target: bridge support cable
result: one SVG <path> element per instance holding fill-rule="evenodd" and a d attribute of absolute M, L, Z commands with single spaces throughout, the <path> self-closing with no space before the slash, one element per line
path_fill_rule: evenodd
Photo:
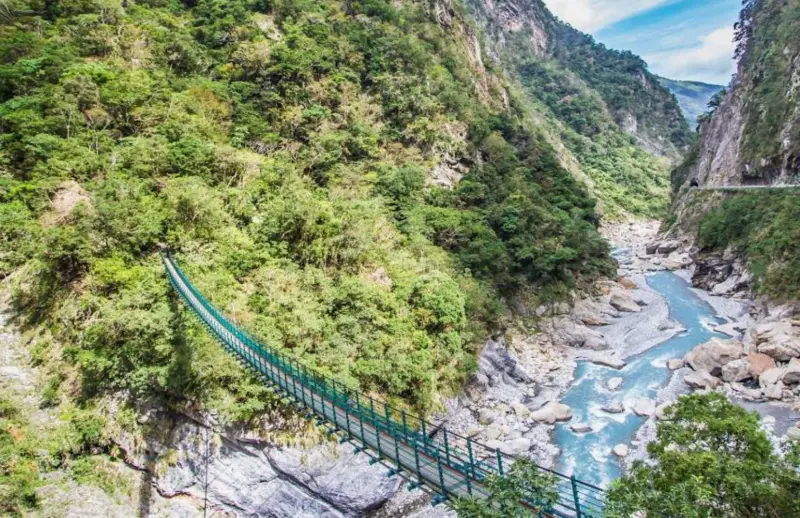
<path fill-rule="evenodd" d="M 489 495 L 485 485 L 487 477 L 495 475 L 502 476 L 514 459 L 470 439 L 458 435 L 394 408 L 369 396 L 354 391 L 316 373 L 286 355 L 263 346 L 241 329 L 230 322 L 189 281 L 170 255 L 166 254 L 163 259 L 168 278 L 178 295 L 225 348 L 306 412 L 333 426 L 333 430 L 344 434 L 343 440 L 351 440 L 359 451 L 371 450 L 377 463 L 388 459 L 397 465 L 392 470 L 395 474 L 400 471 L 416 479 L 415 486 L 421 485 L 437 494 L 434 500 L 438 503 L 447 498 L 468 497 L 484 498 Z M 545 515 L 561 518 L 599 518 L 603 516 L 604 490 L 540 466 L 541 471 L 554 477 L 556 481 L 557 502 Z"/>

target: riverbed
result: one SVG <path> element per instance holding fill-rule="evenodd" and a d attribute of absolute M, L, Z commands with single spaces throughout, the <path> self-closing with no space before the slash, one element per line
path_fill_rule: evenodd
<path fill-rule="evenodd" d="M 620 371 L 585 361 L 579 362 L 575 375 L 575 381 L 561 400 L 573 410 L 573 422 L 590 424 L 593 430 L 585 433 L 575 433 L 568 423 L 558 425 L 554 432 L 554 441 L 561 450 L 558 469 L 568 474 L 573 474 L 581 480 L 603 486 L 622 474 L 621 461 L 610 452 L 616 444 L 630 445 L 639 429 L 648 418 L 634 414 L 632 408 L 637 398 L 656 399 L 658 392 L 669 383 L 672 373 L 665 364 L 669 359 L 682 357 L 696 346 L 714 337 L 728 338 L 712 330 L 715 325 L 724 323 L 710 304 L 698 296 L 684 279 L 670 272 L 659 272 L 644 276 L 648 288 L 664 299 L 669 310 L 669 318 L 680 326 L 673 336 L 627 358 L 627 365 Z M 628 343 L 616 345 L 623 349 L 637 349 L 641 342 L 637 340 L 630 342 L 631 329 L 621 339 Z M 615 414 L 602 410 L 621 402 L 624 412 Z M 610 390 L 607 383 L 614 378 L 622 378 L 622 384 L 617 390 Z"/>

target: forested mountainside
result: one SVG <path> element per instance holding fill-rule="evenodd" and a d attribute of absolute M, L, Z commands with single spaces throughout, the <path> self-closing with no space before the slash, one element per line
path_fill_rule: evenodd
<path fill-rule="evenodd" d="M 492 61 L 508 73 L 546 120 L 559 122 L 549 131 L 564 147 L 564 152 L 575 159 L 576 168 L 588 177 L 594 194 L 601 200 L 604 211 L 613 217 L 626 213 L 658 217 L 666 213 L 666 201 L 668 161 L 655 158 L 653 154 L 677 161 L 695 140 L 674 96 L 648 70 L 645 62 L 631 53 L 612 50 L 555 18 L 540 0 L 495 1 L 467 0 L 468 10 L 485 32 L 484 46 Z"/>
<path fill-rule="evenodd" d="M 657 79 L 672 92 L 678 100 L 685 117 L 688 123 L 691 128 L 696 128 L 700 117 L 708 111 L 708 104 L 715 95 L 722 91 L 725 87 L 721 85 L 714 85 L 701 82 L 673 80 L 661 77 Z"/>
<path fill-rule="evenodd" d="M 703 187 L 734 186 L 762 186 L 796 184 L 800 181 L 800 33 L 796 30 L 800 22 L 800 0 L 748 0 L 744 5 L 737 28 L 738 73 L 729 89 L 700 127 L 700 139 L 683 164 L 672 172 L 675 193 L 671 233 L 699 236 L 699 244 L 709 253 L 728 251 L 727 258 L 743 257 L 752 272 L 757 291 L 777 297 L 797 299 L 800 295 L 800 256 L 797 252 L 797 244 L 800 240 L 800 195 L 797 189 L 754 190 L 735 193 L 691 191 L 688 184 L 695 177 Z"/>

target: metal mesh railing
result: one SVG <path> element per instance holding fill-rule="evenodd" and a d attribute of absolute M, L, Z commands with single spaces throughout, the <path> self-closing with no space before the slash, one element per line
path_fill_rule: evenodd
<path fill-rule="evenodd" d="M 403 473 L 417 478 L 413 486 L 423 485 L 436 493 L 435 502 L 454 497 L 486 497 L 485 480 L 492 475 L 504 475 L 513 463 L 513 458 L 473 440 L 459 435 L 346 387 L 332 379 L 319 375 L 288 356 L 264 347 L 242 330 L 228 321 L 189 281 L 169 254 L 163 258 L 169 279 L 176 291 L 209 330 L 227 349 L 289 398 L 308 415 L 333 426 L 332 430 L 343 434 L 343 439 L 353 442 L 358 450 L 373 454 L 373 462 L 390 462 L 394 464 L 389 474 Z M 563 518 L 597 518 L 603 515 L 604 491 L 600 488 L 545 468 L 538 468 L 554 478 L 557 502 L 546 514 Z M 535 508 L 536 502 L 526 502 Z"/>

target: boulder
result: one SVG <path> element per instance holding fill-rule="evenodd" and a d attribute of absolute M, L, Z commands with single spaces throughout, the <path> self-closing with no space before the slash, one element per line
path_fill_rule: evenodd
<path fill-rule="evenodd" d="M 746 387 L 740 383 L 734 382 L 730 384 L 732 390 L 733 390 L 741 395 L 743 399 L 753 401 L 757 401 L 762 399 L 762 391 L 759 389 L 753 389 Z"/>
<path fill-rule="evenodd" d="M 653 400 L 646 398 L 638 398 L 635 402 L 632 408 L 635 414 L 641 416 L 646 417 L 650 417 L 655 413 L 656 407 L 655 403 Z"/>
<path fill-rule="evenodd" d="M 526 417 L 530 414 L 530 410 L 523 403 L 519 402 L 511 403 L 511 407 L 516 415 L 520 417 Z"/>
<path fill-rule="evenodd" d="M 532 440 L 528 438 L 521 437 L 508 441 L 506 441 L 504 445 L 507 453 L 511 455 L 519 455 L 526 452 L 530 449 L 532 444 Z"/>
<path fill-rule="evenodd" d="M 787 430 L 786 434 L 786 438 L 789 440 L 794 441 L 800 441 L 800 428 L 796 427 L 792 427 Z"/>
<path fill-rule="evenodd" d="M 794 358 L 800 358 L 800 327 L 794 326 L 791 321 L 786 320 L 777 322 L 762 324 L 756 327 L 753 332 L 758 351 L 767 355 L 779 361 L 788 361 Z"/>
<path fill-rule="evenodd" d="M 570 347 L 594 350 L 604 350 L 610 348 L 602 333 L 578 323 L 565 319 L 561 319 L 554 324 L 555 330 L 553 340 L 557 343 L 562 343 Z"/>
<path fill-rule="evenodd" d="M 625 288 L 628 289 L 636 289 L 639 287 L 638 286 L 634 280 L 630 277 L 623 277 L 619 279 L 619 283 Z"/>
<path fill-rule="evenodd" d="M 621 402 L 615 402 L 601 408 L 601 410 L 608 413 L 615 414 L 620 414 L 624 412 L 625 408 Z"/>
<path fill-rule="evenodd" d="M 495 413 L 491 410 L 487 408 L 482 408 L 479 410 L 478 421 L 481 425 L 488 425 L 492 423 L 496 418 Z"/>
<path fill-rule="evenodd" d="M 661 243 L 657 248 L 657 252 L 661 254 L 670 254 L 678 250 L 681 246 L 681 242 L 672 240 L 670 241 L 666 241 Z"/>
<path fill-rule="evenodd" d="M 612 391 L 615 391 L 619 389 L 622 385 L 624 381 L 624 379 L 620 377 L 615 377 L 608 380 L 607 384 L 607 388 Z"/>
<path fill-rule="evenodd" d="M 599 365 L 605 366 L 619 370 L 626 366 L 626 362 L 623 360 L 613 356 L 607 355 L 601 355 L 603 356 L 598 356 L 592 359 L 592 362 Z"/>
<path fill-rule="evenodd" d="M 658 252 L 658 249 L 661 243 L 657 242 L 654 242 L 647 244 L 645 248 L 646 252 L 648 255 L 652 255 Z"/>
<path fill-rule="evenodd" d="M 685 362 L 683 359 L 677 358 L 679 359 L 672 359 L 668 360 L 667 365 L 670 370 L 677 370 L 682 368 L 685 366 Z"/>
<path fill-rule="evenodd" d="M 763 372 L 759 378 L 759 384 L 761 388 L 766 388 L 773 385 L 777 383 L 782 379 L 785 369 L 780 367 L 776 367 Z"/>
<path fill-rule="evenodd" d="M 568 406 L 555 402 L 550 402 L 543 407 L 531 413 L 530 416 L 536 422 L 548 424 L 553 424 L 558 421 L 568 421 L 572 416 L 571 410 Z"/>
<path fill-rule="evenodd" d="M 611 292 L 609 301 L 610 305 L 619 311 L 624 312 L 640 312 L 641 308 L 627 291 L 620 289 L 616 289 Z"/>
<path fill-rule="evenodd" d="M 502 340 L 497 341 L 490 339 L 485 344 L 479 359 L 479 370 L 488 378 L 490 386 L 495 386 L 507 382 L 533 383 L 534 379 L 519 364 L 516 357 L 505 348 Z"/>
<path fill-rule="evenodd" d="M 626 457 L 629 453 L 629 448 L 627 445 L 623 444 L 616 444 L 612 449 L 612 453 L 618 457 L 622 458 Z"/>
<path fill-rule="evenodd" d="M 693 388 L 700 389 L 713 389 L 719 386 L 721 382 L 719 379 L 713 376 L 708 372 L 704 370 L 700 370 L 691 373 L 684 377 L 686 384 Z"/>
<path fill-rule="evenodd" d="M 660 420 L 664 420 L 666 417 L 665 410 L 672 404 L 671 402 L 667 402 L 660 405 L 656 407 L 655 411 L 655 415 L 656 419 Z"/>
<path fill-rule="evenodd" d="M 586 423 L 577 423 L 570 425 L 570 428 L 573 432 L 578 433 L 587 433 L 592 431 L 592 428 L 590 424 Z"/>
<path fill-rule="evenodd" d="M 787 367 L 781 379 L 785 385 L 790 385 L 800 383 L 800 360 L 797 358 L 792 358 Z"/>
<path fill-rule="evenodd" d="M 500 439 L 503 435 L 503 431 L 498 425 L 492 425 L 487 428 L 486 433 L 486 437 L 487 441 L 491 441 Z"/>
<path fill-rule="evenodd" d="M 783 398 L 784 386 L 782 381 L 778 381 L 775 385 L 771 385 L 764 389 L 763 393 L 768 399 L 775 400 L 779 400 Z"/>
<path fill-rule="evenodd" d="M 742 343 L 737 341 L 724 341 L 714 337 L 712 340 L 698 346 L 685 356 L 686 362 L 696 371 L 704 370 L 712 374 L 721 373 L 721 368 L 730 362 L 740 358 L 744 355 L 744 347 Z"/>
<path fill-rule="evenodd" d="M 740 358 L 729 363 L 722 367 L 722 379 L 727 382 L 738 382 L 743 381 L 752 377 L 749 366 L 749 360 L 746 358 Z"/>
<path fill-rule="evenodd" d="M 482 430 L 482 428 L 477 426 L 472 426 L 467 429 L 466 433 L 466 437 L 471 438 L 473 438 L 479 435 Z"/>
<path fill-rule="evenodd" d="M 755 379 L 758 379 L 765 371 L 776 368 L 776 361 L 771 357 L 762 353 L 750 353 L 748 357 L 749 368 L 751 376 Z"/>

